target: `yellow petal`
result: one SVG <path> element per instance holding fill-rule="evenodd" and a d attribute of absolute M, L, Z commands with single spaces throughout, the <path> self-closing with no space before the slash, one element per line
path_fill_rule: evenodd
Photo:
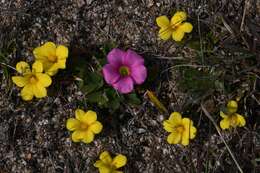
<path fill-rule="evenodd" d="M 97 116 L 96 112 L 95 112 L 91 110 L 90 110 L 86 112 L 83 120 L 85 122 L 88 124 L 92 124 L 93 123 L 97 120 Z"/>
<path fill-rule="evenodd" d="M 176 131 L 172 132 L 167 138 L 167 142 L 170 144 L 176 144 L 180 143 L 181 139 L 181 134 Z"/>
<path fill-rule="evenodd" d="M 101 153 L 99 158 L 100 158 L 101 161 L 108 165 L 112 163 L 112 159 L 110 155 L 107 151 L 105 151 Z"/>
<path fill-rule="evenodd" d="M 23 89 L 21 91 L 21 96 L 23 100 L 27 101 L 32 100 L 33 96 L 33 90 L 31 85 L 25 85 Z"/>
<path fill-rule="evenodd" d="M 68 56 L 68 48 L 62 45 L 59 45 L 56 50 L 56 56 L 57 56 L 59 60 L 66 59 Z"/>
<path fill-rule="evenodd" d="M 36 85 L 32 85 L 33 93 L 34 94 L 36 98 L 42 98 L 47 96 L 47 92 L 46 88 L 45 88 L 39 84 L 34 84 Z"/>
<path fill-rule="evenodd" d="M 190 129 L 190 139 L 194 139 L 196 135 L 197 131 L 197 129 L 193 126 L 191 126 Z"/>
<path fill-rule="evenodd" d="M 66 67 L 66 59 L 62 59 L 64 60 L 58 60 L 57 64 L 56 64 L 59 69 L 65 69 Z"/>
<path fill-rule="evenodd" d="M 82 110 L 81 109 L 77 109 L 75 113 L 76 113 L 76 118 L 80 121 L 85 123 L 86 124 L 90 125 L 96 121 L 97 119 L 97 117 L 96 112 L 92 111 L 91 110 L 86 112 L 86 113 Z"/>
<path fill-rule="evenodd" d="M 43 68 L 46 73 L 54 64 L 54 63 L 48 60 L 36 60 L 39 61 L 43 64 Z"/>
<path fill-rule="evenodd" d="M 27 78 L 19 76 L 14 76 L 13 75 L 12 80 L 18 87 L 24 87 L 28 82 Z"/>
<path fill-rule="evenodd" d="M 91 131 L 89 130 L 85 132 L 83 137 L 82 142 L 87 143 L 87 144 L 92 142 L 94 139 L 94 133 Z"/>
<path fill-rule="evenodd" d="M 190 145 L 189 144 L 189 139 L 188 135 L 183 135 L 181 140 L 181 144 L 184 146 Z M 186 133 L 188 133 L 187 131 Z M 184 131 L 184 133 L 185 133 L 185 132 Z"/>
<path fill-rule="evenodd" d="M 123 171 L 119 171 L 115 170 L 115 171 L 112 172 L 114 173 L 123 173 Z"/>
<path fill-rule="evenodd" d="M 167 16 L 159 16 L 161 17 L 157 17 L 156 20 L 157 25 L 162 28 L 166 28 L 169 27 L 170 23 L 170 22 Z"/>
<path fill-rule="evenodd" d="M 51 64 L 53 65 L 48 69 L 46 71 L 47 74 L 51 76 L 55 75 L 58 71 L 59 67 L 57 63 L 53 63 L 55 64 Z"/>
<path fill-rule="evenodd" d="M 191 32 L 193 28 L 192 24 L 188 23 L 189 22 L 185 22 L 179 25 L 181 26 L 178 26 L 178 30 L 179 29 L 185 33 L 190 33 Z"/>
<path fill-rule="evenodd" d="M 236 114 L 238 123 L 239 128 L 240 127 L 245 126 L 246 122 L 244 117 L 242 115 Z"/>
<path fill-rule="evenodd" d="M 84 131 L 76 130 L 72 133 L 72 141 L 75 142 L 79 142 L 84 138 L 85 132 Z"/>
<path fill-rule="evenodd" d="M 185 12 L 181 11 L 178 12 L 177 11 L 171 19 L 171 25 L 174 26 L 175 26 L 181 23 L 187 19 L 187 14 Z"/>
<path fill-rule="evenodd" d="M 52 42 L 46 42 L 45 44 L 41 46 L 34 49 L 33 51 L 34 57 L 35 55 L 36 60 L 43 60 L 48 61 L 48 57 L 51 56 L 55 56 L 56 54 L 56 45 Z"/>
<path fill-rule="evenodd" d="M 23 61 L 21 61 L 16 64 L 16 69 L 19 73 L 23 74 L 31 71 L 30 68 L 29 64 Z"/>
<path fill-rule="evenodd" d="M 41 62 L 39 61 L 37 61 L 33 63 L 32 68 L 33 72 L 36 73 L 42 73 L 43 71 L 43 66 Z"/>
<path fill-rule="evenodd" d="M 125 166 L 127 161 L 127 157 L 121 154 L 118 155 L 113 159 L 112 164 L 117 168 L 119 168 Z"/>
<path fill-rule="evenodd" d="M 167 40 L 171 37 L 173 30 L 170 28 L 161 28 L 159 31 L 159 37 L 163 40 Z"/>
<path fill-rule="evenodd" d="M 73 131 L 79 129 L 80 129 L 80 121 L 74 118 L 69 118 L 66 122 L 66 128 L 71 131 Z"/>
<path fill-rule="evenodd" d="M 178 112 L 175 112 L 171 113 L 171 114 L 169 118 L 169 121 L 175 126 L 176 125 L 180 125 L 178 124 L 182 123 L 182 115 Z"/>
<path fill-rule="evenodd" d="M 172 36 L 173 40 L 177 41 L 181 41 L 182 40 L 184 36 L 184 32 L 178 28 L 172 32 Z"/>
<path fill-rule="evenodd" d="M 163 128 L 168 132 L 173 132 L 174 131 L 174 127 L 172 123 L 168 120 L 165 120 L 163 123 Z"/>
<path fill-rule="evenodd" d="M 97 122 L 92 123 L 89 128 L 89 131 L 90 129 L 93 133 L 97 134 L 101 132 L 103 127 L 101 123 L 99 121 L 95 121 Z"/>
<path fill-rule="evenodd" d="M 98 168 L 100 173 L 111 173 L 112 170 L 111 169 L 109 166 L 109 165 L 104 164 L 101 160 L 99 160 L 95 162 L 94 166 Z"/>
<path fill-rule="evenodd" d="M 223 129 L 224 130 L 229 128 L 230 127 L 230 123 L 229 118 L 224 118 L 224 119 L 220 121 L 220 125 L 221 129 Z"/>
<path fill-rule="evenodd" d="M 99 169 L 99 173 L 111 173 L 112 169 L 106 166 L 101 167 Z"/>
<path fill-rule="evenodd" d="M 189 138 L 190 140 L 192 136 L 194 138 L 195 136 L 194 131 L 196 134 L 196 129 L 192 128 L 193 126 L 193 122 L 188 118 L 183 118 L 182 121 L 183 127 L 184 125 L 184 130 L 182 134 L 182 139 L 181 144 L 185 146 L 189 144 Z M 191 129 L 193 132 L 193 134 L 190 133 Z"/>
<path fill-rule="evenodd" d="M 220 111 L 220 116 L 223 118 L 227 118 L 229 116 L 224 113 L 225 112 Z"/>
<path fill-rule="evenodd" d="M 75 114 L 76 119 L 80 121 L 82 121 L 83 117 L 85 116 L 85 112 L 81 109 L 76 109 Z"/>
<path fill-rule="evenodd" d="M 51 85 L 52 81 L 49 75 L 41 73 L 37 73 L 36 76 L 39 81 L 40 85 L 44 87 L 47 87 Z"/>
<path fill-rule="evenodd" d="M 183 118 L 182 121 L 182 123 L 185 128 L 186 129 L 188 129 L 192 126 L 190 125 L 194 123 L 188 118 Z"/>
<path fill-rule="evenodd" d="M 230 114 L 235 113 L 237 111 L 238 105 L 236 101 L 232 100 L 230 100 L 227 105 L 227 109 Z"/>
<path fill-rule="evenodd" d="M 98 167 L 104 167 L 105 166 L 103 162 L 100 160 L 99 160 L 94 163 L 94 167 L 100 168 Z"/>

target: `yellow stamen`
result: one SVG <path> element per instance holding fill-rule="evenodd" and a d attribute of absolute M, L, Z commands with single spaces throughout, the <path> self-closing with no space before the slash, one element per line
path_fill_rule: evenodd
<path fill-rule="evenodd" d="M 80 127 L 82 130 L 86 130 L 88 127 L 88 125 L 84 123 L 82 123 L 81 122 Z"/>
<path fill-rule="evenodd" d="M 29 81 L 31 84 L 35 84 L 38 80 L 36 76 L 31 76 L 29 80 Z"/>
<path fill-rule="evenodd" d="M 237 123 L 237 116 L 235 115 L 230 115 L 229 120 L 230 120 L 230 124 L 232 127 L 236 127 Z"/>
<path fill-rule="evenodd" d="M 119 72 L 121 76 L 128 76 L 130 73 L 130 71 L 128 67 L 126 66 L 122 66 L 119 68 Z"/>
<path fill-rule="evenodd" d="M 182 133 L 184 131 L 184 127 L 181 125 L 179 126 L 177 126 L 176 129 L 179 133 Z"/>
<path fill-rule="evenodd" d="M 49 57 L 48 55 L 48 60 L 55 63 L 56 61 L 57 63 L 57 56 L 56 55 L 52 56 L 54 55 L 50 55 Z"/>

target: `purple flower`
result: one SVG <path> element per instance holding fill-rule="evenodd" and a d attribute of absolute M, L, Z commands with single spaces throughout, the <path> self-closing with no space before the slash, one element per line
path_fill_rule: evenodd
<path fill-rule="evenodd" d="M 102 70 L 106 82 L 121 93 L 130 93 L 134 88 L 134 84 L 142 84 L 145 80 L 147 76 L 147 70 L 145 66 L 144 65 L 144 59 L 139 55 L 135 52 L 129 49 L 126 52 L 121 50 L 117 48 L 114 48 L 114 49 L 110 51 L 107 57 L 109 63 L 105 65 Z"/>

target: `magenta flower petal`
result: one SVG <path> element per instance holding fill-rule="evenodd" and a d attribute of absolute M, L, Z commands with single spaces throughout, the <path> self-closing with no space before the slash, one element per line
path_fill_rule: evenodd
<path fill-rule="evenodd" d="M 119 79 L 119 81 L 111 85 L 115 88 L 115 89 L 119 91 L 119 92 L 124 94 L 129 93 L 133 90 L 134 86 L 134 82 L 132 78 L 129 76 L 127 77 L 126 77 Z"/>
<path fill-rule="evenodd" d="M 145 66 L 143 65 L 138 65 L 131 68 L 131 76 L 136 84 L 142 84 L 145 80 L 147 76 L 147 70 Z"/>
<path fill-rule="evenodd" d="M 123 51 L 117 48 L 115 48 L 111 50 L 107 56 L 107 57 L 109 64 L 114 65 L 112 66 L 117 67 L 123 64 L 123 60 L 126 55 L 126 52 Z"/>
<path fill-rule="evenodd" d="M 123 62 L 124 64 L 129 66 L 136 65 L 143 65 L 144 63 L 144 59 L 134 51 L 133 51 L 129 49 L 128 49 L 126 53 L 126 56 L 124 58 L 124 62 Z"/>
<path fill-rule="evenodd" d="M 104 78 L 105 78 L 105 80 L 108 84 L 112 84 L 118 81 L 120 77 L 120 75 L 117 70 L 114 66 L 110 64 L 106 64 L 103 68 L 102 70 Z"/>

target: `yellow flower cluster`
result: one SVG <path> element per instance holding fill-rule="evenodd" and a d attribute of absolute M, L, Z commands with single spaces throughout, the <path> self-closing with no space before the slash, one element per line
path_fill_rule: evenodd
<path fill-rule="evenodd" d="M 170 115 L 169 119 L 164 121 L 163 124 L 164 129 L 168 132 L 170 132 L 170 134 L 167 138 L 167 142 L 170 144 L 181 144 L 184 146 L 188 145 L 190 139 L 194 139 L 196 135 L 197 131 L 197 130 L 193 125 L 193 121 L 188 118 L 182 118 L 182 115 L 178 112 L 174 112 Z M 240 114 L 236 113 L 238 108 L 238 104 L 235 100 L 231 100 L 227 103 L 226 112 L 220 111 L 220 115 L 223 119 L 220 122 L 220 126 L 223 130 L 231 128 L 241 127 L 245 126 L 246 122 L 244 117 Z"/>
<path fill-rule="evenodd" d="M 94 139 L 94 134 L 98 134 L 102 131 L 103 127 L 101 123 L 97 120 L 97 115 L 95 111 L 90 110 L 86 112 L 78 108 L 75 112 L 75 117 L 77 118 L 69 118 L 66 123 L 66 127 L 69 131 L 73 131 L 72 135 L 71 136 L 73 142 L 78 142 L 91 143 Z M 101 153 L 101 154 L 98 161 L 95 162 L 94 166 L 98 168 L 100 173 L 124 173 L 121 171 L 116 170 L 126 165 L 127 159 L 125 155 L 119 154 L 114 158 L 112 159 L 110 155 L 107 151 L 105 151 Z"/>
<path fill-rule="evenodd" d="M 52 42 L 47 42 L 42 46 L 35 48 L 33 52 L 36 60 L 33 64 L 31 70 L 29 64 L 23 61 L 16 63 L 16 69 L 20 76 L 12 76 L 12 80 L 18 87 L 22 87 L 21 94 L 22 99 L 26 101 L 32 100 L 34 96 L 37 98 L 42 98 L 47 96 L 47 92 L 46 87 L 50 86 L 52 82 L 51 77 L 57 73 L 59 69 L 66 69 L 66 60 L 68 56 L 68 48 L 62 45 L 57 46 Z"/>

